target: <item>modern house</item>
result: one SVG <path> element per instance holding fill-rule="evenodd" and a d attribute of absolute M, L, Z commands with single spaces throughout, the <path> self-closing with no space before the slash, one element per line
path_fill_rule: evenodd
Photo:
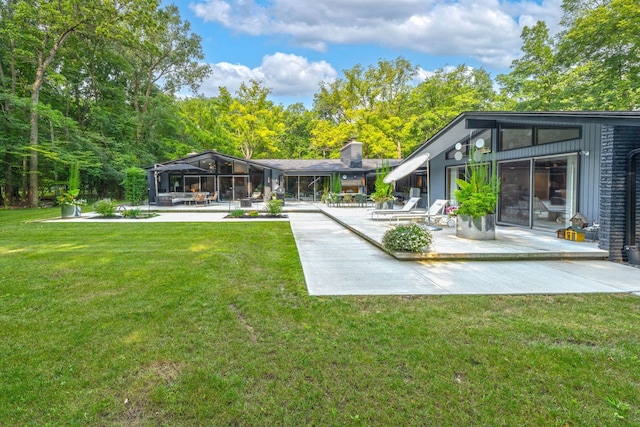
<path fill-rule="evenodd" d="M 600 247 L 610 251 L 611 260 L 626 259 L 625 246 L 634 244 L 640 225 L 640 217 L 637 213 L 640 202 L 637 192 L 639 178 L 637 157 L 640 153 L 640 112 L 466 112 L 461 114 L 402 161 L 389 159 L 391 169 L 428 153 L 429 161 L 395 183 L 398 193 L 410 188 L 419 190 L 423 198 L 422 207 L 427 206 L 427 200 L 446 199 L 455 204 L 455 178 L 464 178 L 466 161 L 473 147 L 495 162 L 501 186 L 497 212 L 497 224 L 541 229 L 556 230 L 571 225 L 570 219 L 577 213 L 584 215 L 590 225 L 599 224 L 598 238 Z M 173 192 L 205 191 L 211 193 L 218 192 L 219 200 L 241 200 L 258 191 L 264 197 L 273 192 L 288 200 L 319 201 L 324 188 L 332 188 L 332 179 L 340 179 L 343 191 L 370 194 L 373 190 L 376 170 L 383 161 L 362 159 L 362 143 L 350 140 L 342 149 L 340 159 L 308 160 L 249 160 L 237 158 L 213 151 L 196 154 L 149 168 L 150 202 L 161 202 L 161 194 Z"/>
<path fill-rule="evenodd" d="M 340 159 L 331 159 L 309 160 L 273 159 L 247 160 L 212 151 L 192 154 L 173 161 L 155 165 L 148 169 L 149 195 L 150 202 L 162 204 L 167 194 L 176 195 L 192 192 L 218 193 L 218 200 L 224 201 L 245 199 L 256 193 L 263 197 L 275 193 L 286 200 L 320 201 L 324 190 L 332 187 L 333 180 L 339 179 L 343 192 L 370 194 L 374 186 L 376 170 L 382 166 L 383 160 L 378 159 L 362 159 L 362 142 L 351 140 L 346 142 L 341 151 Z M 399 159 L 384 160 L 392 167 L 400 163 Z"/>
<path fill-rule="evenodd" d="M 598 238 L 600 247 L 610 251 L 611 260 L 621 260 L 626 256 L 624 246 L 635 245 L 635 237 L 640 226 L 638 187 L 637 155 L 640 148 L 640 112 L 468 112 L 460 115 L 406 158 L 405 162 L 420 155 L 429 153 L 431 199 L 442 198 L 451 200 L 455 204 L 455 178 L 464 178 L 467 156 L 472 149 L 485 153 L 483 157 L 495 161 L 501 186 L 496 219 L 499 224 L 533 228 L 557 229 L 571 225 L 570 220 L 578 212 L 587 217 L 588 224 L 599 224 Z M 425 167 L 416 171 L 410 179 L 418 180 Z"/>

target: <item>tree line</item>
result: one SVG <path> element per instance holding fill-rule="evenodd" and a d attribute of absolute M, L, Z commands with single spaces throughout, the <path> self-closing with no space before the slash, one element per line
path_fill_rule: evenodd
<path fill-rule="evenodd" d="M 509 72 L 492 78 L 488 72 L 462 64 L 419 76 L 420 68 L 401 57 L 364 67 L 358 63 L 334 81 L 320 83 L 310 109 L 301 103 L 285 106 L 270 101 L 270 89 L 257 81 L 246 82 L 233 94 L 221 86 L 218 96 L 177 97 L 185 87 L 195 93 L 212 71 L 203 61 L 200 37 L 191 31 L 189 22 L 183 20 L 175 6 L 162 7 L 157 0 L 58 0 L 54 1 L 0 0 L 0 197 L 3 204 L 36 207 L 68 178 L 70 164 L 80 164 L 83 194 L 96 197 L 119 196 L 125 169 L 134 166 L 143 167 L 203 150 L 214 150 L 245 158 L 336 158 L 344 141 L 353 137 L 363 142 L 364 155 L 371 158 L 403 158 L 463 111 L 502 110 L 635 110 L 639 108 L 640 86 L 640 4 L 635 0 L 564 0 L 560 34 L 551 37 L 547 23 L 540 22 L 522 31 L 522 55 L 512 63 Z"/>

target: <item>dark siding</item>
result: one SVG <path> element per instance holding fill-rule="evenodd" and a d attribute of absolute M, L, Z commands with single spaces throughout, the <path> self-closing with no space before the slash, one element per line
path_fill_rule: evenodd
<path fill-rule="evenodd" d="M 610 260 L 617 261 L 626 259 L 623 249 L 626 242 L 626 181 L 627 155 L 632 149 L 640 147 L 640 128 L 635 127 L 611 126 L 604 126 L 602 132 L 602 150 L 600 191 L 601 195 L 600 202 L 601 227 L 600 238 L 600 247 L 610 251 Z M 638 209 L 637 205 L 633 208 Z"/>

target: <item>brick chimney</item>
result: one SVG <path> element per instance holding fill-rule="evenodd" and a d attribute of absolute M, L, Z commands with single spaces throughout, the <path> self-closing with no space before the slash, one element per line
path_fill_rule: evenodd
<path fill-rule="evenodd" d="M 351 168 L 362 168 L 362 143 L 355 140 L 356 139 L 351 139 L 345 144 L 341 150 L 340 155 L 340 159 L 342 163 Z"/>

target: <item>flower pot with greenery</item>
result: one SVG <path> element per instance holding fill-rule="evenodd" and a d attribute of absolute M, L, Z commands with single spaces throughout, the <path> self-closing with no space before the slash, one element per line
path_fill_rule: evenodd
<path fill-rule="evenodd" d="M 376 173 L 375 188 L 374 192 L 369 196 L 376 204 L 376 208 L 381 209 L 386 202 L 388 208 L 393 208 L 392 204 L 394 200 L 393 191 L 393 185 L 384 182 L 384 178 L 389 174 L 390 168 L 388 163 L 383 163 L 380 168 L 377 169 Z"/>
<path fill-rule="evenodd" d="M 85 200 L 79 198 L 80 188 L 79 164 L 77 162 L 71 165 L 67 190 L 62 193 L 57 199 L 58 205 L 61 205 L 61 215 L 63 218 L 72 217 L 77 217 L 81 216 L 81 206 L 85 204 Z"/>
<path fill-rule="evenodd" d="M 490 163 L 483 160 L 480 151 L 472 150 L 469 154 L 469 160 L 466 167 L 466 180 L 456 179 L 458 189 L 454 191 L 458 206 L 456 212 L 457 221 L 456 236 L 477 240 L 490 240 L 495 239 L 495 212 L 499 191 L 499 182 L 495 162 Z"/>

